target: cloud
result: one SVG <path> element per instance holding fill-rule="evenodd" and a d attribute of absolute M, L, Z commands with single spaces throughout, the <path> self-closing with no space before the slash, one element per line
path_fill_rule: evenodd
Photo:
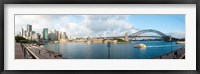
<path fill-rule="evenodd" d="M 92 33 L 93 34 L 95 34 L 101 36 L 117 36 L 121 35 L 120 36 L 125 34 L 125 32 L 127 32 L 131 33 L 136 32 L 135 27 L 134 28 L 133 24 L 128 23 L 126 19 L 127 19 L 127 15 L 88 15 L 90 16 L 85 16 L 85 19 L 83 24 L 85 24 L 84 26 L 88 28 Z M 90 36 L 92 36 L 91 34 Z"/>
<path fill-rule="evenodd" d="M 66 32 L 68 36 L 75 37 L 86 37 L 91 36 L 89 37 L 106 36 L 120 36 L 125 34 L 125 32 L 132 33 L 136 32 L 136 29 L 132 23 L 131 25 L 128 21 L 127 23 L 127 15 L 15 15 L 15 32 L 17 35 L 20 31 L 22 26 L 26 31 L 26 26 L 27 24 L 31 24 L 33 29 L 33 31 L 35 31 L 38 33 L 42 34 L 43 27 L 44 28 L 49 28 L 49 33 L 50 31 L 51 30 L 55 30 L 59 31 Z"/>

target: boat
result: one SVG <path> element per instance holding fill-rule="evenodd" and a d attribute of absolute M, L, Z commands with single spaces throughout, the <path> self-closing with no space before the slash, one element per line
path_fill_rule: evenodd
<path fill-rule="evenodd" d="M 176 44 L 185 44 L 185 41 L 177 41 Z"/>
<path fill-rule="evenodd" d="M 140 48 L 143 49 L 148 47 L 144 44 L 138 44 L 133 47 L 135 48 Z"/>

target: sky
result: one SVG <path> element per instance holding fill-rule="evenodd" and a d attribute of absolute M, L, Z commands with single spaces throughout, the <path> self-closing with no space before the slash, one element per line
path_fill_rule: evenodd
<path fill-rule="evenodd" d="M 156 15 L 149 14 L 151 15 L 143 14 L 139 15 L 137 14 L 133 14 L 131 15 L 15 15 L 15 34 L 19 34 L 19 33 L 23 27 L 26 30 L 27 23 L 32 25 L 32 30 L 38 33 L 42 34 L 43 27 L 44 28 L 48 28 L 49 32 L 53 30 L 61 31 L 62 32 L 66 32 L 68 36 L 75 37 L 97 37 L 102 36 L 100 37 L 111 36 L 124 36 L 125 33 L 131 34 L 140 31 L 140 30 L 151 29 L 157 30 L 167 35 L 170 35 L 177 38 L 184 38 L 185 36 L 185 15 L 179 14 L 154 14 Z"/>

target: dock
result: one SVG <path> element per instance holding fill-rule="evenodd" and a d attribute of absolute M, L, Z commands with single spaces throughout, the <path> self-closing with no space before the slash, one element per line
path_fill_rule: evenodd
<path fill-rule="evenodd" d="M 15 43 L 15 59 L 62 59 L 62 54 L 57 52 L 52 51 L 45 48 L 40 47 L 36 45 L 30 44 L 25 44 Z"/>

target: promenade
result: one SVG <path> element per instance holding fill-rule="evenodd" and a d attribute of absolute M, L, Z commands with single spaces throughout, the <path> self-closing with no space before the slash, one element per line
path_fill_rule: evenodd
<path fill-rule="evenodd" d="M 25 58 L 26 54 L 25 56 L 24 53 L 28 53 L 29 55 L 33 55 L 35 58 L 40 59 L 62 59 L 62 54 L 60 53 L 54 52 L 44 48 L 30 44 L 23 44 L 24 48 L 24 50 L 28 50 L 25 52 L 24 52 L 20 44 L 21 43 L 15 43 L 15 51 L 16 49 L 15 54 L 15 59 L 25 59 L 26 57 Z"/>
<path fill-rule="evenodd" d="M 21 43 L 15 43 L 15 59 L 25 59 L 24 53 L 20 44 Z"/>
<path fill-rule="evenodd" d="M 185 57 L 185 48 L 180 48 L 176 50 L 169 53 L 168 53 L 154 59 L 184 59 Z"/>

